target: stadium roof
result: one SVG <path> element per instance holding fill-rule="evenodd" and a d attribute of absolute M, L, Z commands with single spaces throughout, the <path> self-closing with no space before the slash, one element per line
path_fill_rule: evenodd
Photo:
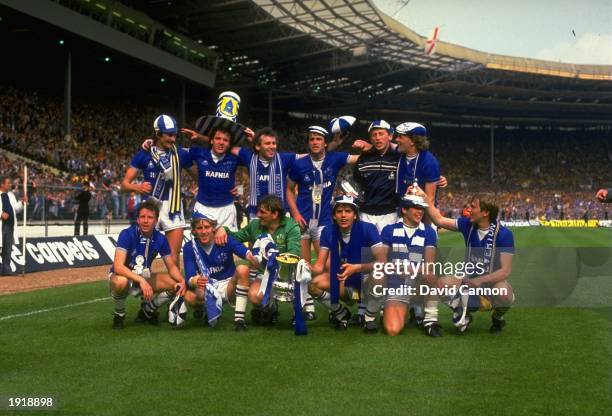
<path fill-rule="evenodd" d="M 205 45 L 217 53 L 218 58 L 216 89 L 249 90 L 252 111 L 267 111 L 270 92 L 276 110 L 326 114 L 351 114 L 366 119 L 385 117 L 391 120 L 447 121 L 465 123 L 486 123 L 564 125 L 612 125 L 612 66 L 566 64 L 490 54 L 439 41 L 434 55 L 424 53 L 425 38 L 378 10 L 370 0 L 187 0 L 179 2 L 155 0 L 122 0 L 125 5 L 142 11 L 160 23 Z"/>

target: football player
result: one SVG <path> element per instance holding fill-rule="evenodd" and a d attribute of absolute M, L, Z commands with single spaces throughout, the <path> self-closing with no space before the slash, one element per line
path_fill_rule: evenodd
<path fill-rule="evenodd" d="M 113 263 L 109 275 L 109 286 L 114 305 L 113 329 L 120 329 L 124 327 L 125 309 L 125 302 L 129 294 L 136 296 L 142 296 L 145 301 L 141 306 L 136 321 L 158 324 L 157 309 L 169 301 L 174 294 L 183 295 L 185 291 L 185 283 L 180 271 L 175 263 L 166 237 L 155 229 L 159 214 L 159 208 L 154 200 L 147 200 L 139 205 L 137 212 L 137 223 L 121 231 L 119 235 Z M 151 273 L 151 265 L 157 254 L 161 255 L 167 269 L 169 273 Z"/>
<path fill-rule="evenodd" d="M 501 332 L 506 324 L 504 316 L 514 301 L 513 289 L 507 280 L 512 271 L 514 248 L 514 241 L 512 232 L 498 221 L 498 206 L 486 196 L 478 195 L 472 197 L 468 207 L 469 217 L 462 217 L 454 219 L 444 217 L 433 203 L 433 199 L 418 187 L 410 186 L 409 190 L 415 189 L 416 193 L 424 198 L 428 204 L 427 213 L 437 226 L 453 231 L 459 232 L 463 235 L 466 247 L 466 260 L 475 266 L 468 268 L 474 270 L 464 279 L 459 279 L 453 276 L 443 278 L 438 282 L 441 287 L 460 287 L 466 285 L 470 288 L 488 287 L 500 289 L 500 295 L 482 299 L 478 296 L 471 295 L 467 302 L 458 297 L 454 300 L 460 299 L 459 305 L 451 304 L 454 308 L 453 321 L 460 332 L 465 332 L 469 326 L 472 320 L 471 312 L 482 308 L 486 309 L 490 303 L 493 309 L 490 332 L 494 333 Z"/>
<path fill-rule="evenodd" d="M 179 265 L 179 255 L 183 238 L 183 231 L 185 223 L 181 194 L 181 169 L 191 169 L 192 162 L 187 150 L 176 147 L 176 140 L 178 129 L 175 118 L 166 115 L 159 115 L 154 122 L 155 139 L 152 146 L 148 146 L 148 150 L 141 149 L 137 152 L 126 171 L 121 185 L 123 192 L 134 192 L 140 194 L 143 200 L 154 198 L 161 203 L 158 225 L 159 230 L 164 231 L 170 245 L 175 265 Z M 139 172 L 143 173 L 144 179 L 143 183 L 133 183 Z"/>
<path fill-rule="evenodd" d="M 247 242 L 252 245 L 263 235 L 269 234 L 275 243 L 279 253 L 289 253 L 300 256 L 300 228 L 294 220 L 286 216 L 281 199 L 274 195 L 268 195 L 259 200 L 257 208 L 257 219 L 250 221 L 246 227 L 236 232 L 230 232 L 230 236 L 241 242 Z M 278 318 L 278 307 L 275 301 L 269 303 L 265 310 L 260 307 L 264 294 L 260 293 L 261 281 L 264 271 L 261 266 L 255 273 L 255 277 L 249 288 L 249 300 L 255 307 L 252 312 L 254 322 L 268 321 L 267 317 L 273 322 Z M 225 244 L 227 240 L 226 229 L 220 228 L 217 232 L 216 240 L 218 244 Z"/>
<path fill-rule="evenodd" d="M 199 213 L 194 213 L 191 223 L 192 235 L 192 240 L 186 242 L 183 248 L 185 278 L 188 289 L 184 297 L 186 304 L 193 307 L 201 308 L 205 298 L 206 285 L 211 284 L 225 303 L 235 303 L 234 324 L 236 331 L 244 331 L 246 327 L 244 318 L 246 309 L 249 284 L 249 267 L 245 265 L 235 265 L 233 255 L 247 260 L 256 267 L 258 263 L 252 253 L 241 243 L 229 236 L 226 244 L 222 246 L 215 244 L 214 239 L 216 221 Z"/>
<path fill-rule="evenodd" d="M 367 306 L 365 315 L 364 330 L 369 333 L 377 332 L 376 315 L 380 305 L 380 297 L 370 290 L 373 282 L 369 279 L 364 282 L 361 273 L 372 272 L 374 261 L 384 263 L 385 255 L 378 231 L 374 225 L 368 222 L 360 221 L 357 203 L 351 196 L 343 195 L 335 198 L 332 213 L 334 222 L 330 225 L 325 226 L 321 234 L 320 247 L 316 263 L 310 268 L 314 277 L 309 286 L 309 291 L 312 296 L 330 309 L 338 330 L 343 330 L 347 328 L 351 313 L 345 306 L 339 303 L 339 299 L 343 300 L 345 304 L 350 305 L 360 297 L 360 292 L 365 293 Z M 361 287 L 364 283 L 370 287 L 361 291 Z M 329 259 L 329 267 L 326 266 Z"/>
<path fill-rule="evenodd" d="M 387 251 L 388 260 L 392 263 L 403 262 L 410 265 L 410 270 L 404 270 L 407 274 L 396 274 L 385 277 L 385 287 L 395 292 L 386 296 L 383 321 L 386 333 L 392 336 L 398 335 L 404 328 L 408 306 L 419 295 L 418 285 L 426 285 L 430 287 L 437 287 L 436 277 L 432 268 L 426 266 L 435 262 L 437 239 L 437 235 L 431 226 L 422 222 L 424 211 L 428 205 L 423 198 L 407 194 L 400 202 L 402 221 L 395 224 L 385 226 L 381 234 L 381 239 Z M 438 312 L 436 298 L 429 297 L 425 304 L 425 311 L 424 328 L 427 335 L 433 337 L 442 336 L 438 322 Z M 415 288 L 417 295 L 410 296 L 407 290 L 408 286 Z"/>

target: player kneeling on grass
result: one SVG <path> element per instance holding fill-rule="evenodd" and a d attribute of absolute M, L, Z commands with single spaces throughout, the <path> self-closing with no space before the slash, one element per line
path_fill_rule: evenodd
<path fill-rule="evenodd" d="M 236 331 L 244 331 L 246 327 L 244 318 L 246 309 L 249 285 L 249 267 L 245 265 L 235 265 L 233 254 L 249 261 L 257 267 L 257 261 L 250 251 L 241 243 L 229 236 L 225 245 L 218 245 L 214 243 L 216 221 L 200 213 L 194 213 L 191 223 L 192 233 L 192 240 L 187 242 L 183 247 L 184 267 L 188 289 L 184 297 L 186 304 L 196 308 L 202 308 L 205 301 L 206 291 L 206 286 L 211 285 L 214 290 L 221 298 L 226 303 L 230 302 L 235 304 L 235 312 L 234 321 Z"/>
<path fill-rule="evenodd" d="M 431 226 L 422 222 L 424 211 L 428 205 L 423 198 L 413 195 L 405 195 L 400 202 L 402 221 L 384 227 L 381 234 L 382 244 L 386 247 L 388 262 L 396 264 L 403 262 L 410 265 L 402 276 L 395 274 L 384 276 L 384 285 L 387 290 L 385 304 L 383 320 L 386 333 L 392 336 L 398 335 L 404 328 L 408 307 L 411 302 L 419 298 L 420 290 L 416 290 L 416 294 L 412 295 L 407 291 L 409 287 L 417 289 L 419 285 L 425 285 L 431 287 L 437 287 L 436 277 L 431 267 L 426 266 L 434 263 L 436 255 L 437 235 Z M 436 297 L 427 295 L 425 301 L 423 327 L 427 335 L 433 337 L 441 337 Z"/>
<path fill-rule="evenodd" d="M 467 252 L 465 270 L 466 277 L 449 276 L 439 279 L 439 287 L 457 288 L 457 294 L 448 302 L 453 311 L 453 322 L 460 332 L 465 332 L 472 321 L 471 311 L 493 309 L 490 333 L 501 332 L 506 324 L 504 316 L 514 301 L 513 289 L 507 280 L 512 271 L 514 248 L 513 233 L 498 222 L 497 217 L 499 209 L 492 201 L 482 196 L 474 196 L 470 201 L 468 209 L 469 217 L 462 217 L 454 219 L 444 217 L 433 204 L 431 199 L 417 186 L 416 193 L 424 198 L 429 205 L 426 209 L 429 216 L 437 226 L 453 231 L 461 232 L 464 238 Z M 493 289 L 500 294 L 489 296 L 468 293 L 476 288 Z"/>
<path fill-rule="evenodd" d="M 121 231 L 118 238 L 113 264 L 110 269 L 109 280 L 110 291 L 114 302 L 114 310 L 113 329 L 123 329 L 125 314 L 125 302 L 129 294 L 142 297 L 144 301 L 136 319 L 137 322 L 148 322 L 158 325 L 157 309 L 169 301 L 174 294 L 183 295 L 185 291 L 185 284 L 182 276 L 172 257 L 168 241 L 165 236 L 155 229 L 159 213 L 159 208 L 155 200 L 147 200 L 139 205 L 137 212 L 137 223 Z M 151 265 L 157 254 L 161 255 L 169 273 L 151 273 Z"/>
<path fill-rule="evenodd" d="M 374 293 L 371 276 L 363 277 L 362 273 L 372 272 L 374 263 L 369 261 L 364 254 L 371 254 L 377 262 L 384 263 L 386 258 L 379 234 L 375 225 L 358 219 L 358 207 L 354 199 L 349 196 L 340 196 L 335 198 L 332 212 L 334 224 L 326 226 L 321 233 L 320 246 L 316 263 L 310 268 L 314 277 L 309 286 L 309 293 L 317 300 L 330 309 L 338 330 L 346 329 L 351 315 L 349 310 L 338 302 L 341 298 L 348 306 L 358 299 L 362 283 L 368 288 L 362 292 L 367 296 L 365 300 L 367 304 L 364 326 L 364 330 L 369 333 L 377 332 L 376 315 L 379 309 L 382 296 L 378 296 Z M 325 267 L 329 259 L 329 268 Z"/>

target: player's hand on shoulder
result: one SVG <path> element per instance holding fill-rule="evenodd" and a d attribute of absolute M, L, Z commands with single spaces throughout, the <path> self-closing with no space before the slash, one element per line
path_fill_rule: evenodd
<path fill-rule="evenodd" d="M 601 202 L 602 202 L 607 199 L 608 195 L 608 190 L 606 189 L 599 189 L 596 194 L 596 198 Z"/>
<path fill-rule="evenodd" d="M 220 227 L 216 230 L 215 235 L 215 244 L 223 246 L 227 244 L 228 236 L 228 235 L 224 227 Z"/>

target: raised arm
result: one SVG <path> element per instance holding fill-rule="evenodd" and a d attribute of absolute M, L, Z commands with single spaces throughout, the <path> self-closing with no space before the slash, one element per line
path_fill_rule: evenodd
<path fill-rule="evenodd" d="M 416 195 L 424 198 L 428 205 L 426 209 L 427 213 L 432 221 L 439 227 L 447 229 L 451 231 L 458 231 L 456 220 L 451 218 L 444 217 L 439 210 L 434 206 L 434 202 L 432 197 L 425 193 L 422 189 L 417 186 L 415 187 L 411 185 L 408 189 L 408 193 L 411 193 L 413 190 L 416 191 Z"/>

